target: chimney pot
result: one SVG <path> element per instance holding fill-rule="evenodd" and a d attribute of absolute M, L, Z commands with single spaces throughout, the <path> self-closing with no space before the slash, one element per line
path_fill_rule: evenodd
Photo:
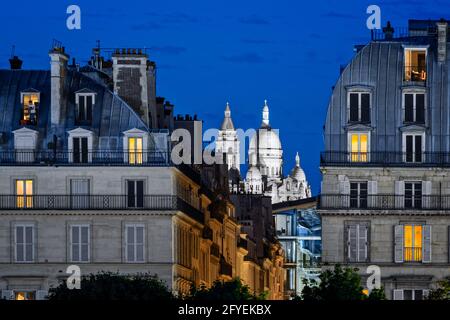
<path fill-rule="evenodd" d="M 22 60 L 17 57 L 19 56 L 13 56 L 10 60 L 9 58 L 10 66 L 11 70 L 20 70 L 22 66 L 23 61 Z"/>

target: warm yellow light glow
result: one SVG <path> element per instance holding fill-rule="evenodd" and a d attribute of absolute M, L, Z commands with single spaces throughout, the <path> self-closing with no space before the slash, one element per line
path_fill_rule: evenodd
<path fill-rule="evenodd" d="M 17 208 L 32 207 L 32 203 L 33 199 L 32 200 L 33 190 L 33 181 L 31 180 L 17 180 L 16 182 Z"/>
<path fill-rule="evenodd" d="M 422 225 L 404 225 L 404 261 L 421 261 L 422 257 Z"/>
<path fill-rule="evenodd" d="M 354 162 L 363 162 L 367 161 L 368 143 L 368 135 L 366 134 L 352 134 L 351 137 L 351 160 Z"/>
<path fill-rule="evenodd" d="M 365 295 L 368 296 L 369 294 L 369 290 L 367 289 L 365 289 L 361 292 Z"/>
<path fill-rule="evenodd" d="M 37 103 L 39 103 L 39 95 L 37 94 L 24 94 L 23 97 L 23 120 L 29 121 L 30 119 L 30 112 L 29 108 L 30 102 L 34 105 Z"/>
<path fill-rule="evenodd" d="M 26 300 L 25 293 L 23 292 L 16 292 L 15 299 L 16 300 Z"/>
<path fill-rule="evenodd" d="M 128 139 L 129 151 L 129 163 L 132 164 L 142 164 L 143 156 L 142 151 L 143 153 L 143 139 L 141 138 L 137 138 L 131 137 Z"/>

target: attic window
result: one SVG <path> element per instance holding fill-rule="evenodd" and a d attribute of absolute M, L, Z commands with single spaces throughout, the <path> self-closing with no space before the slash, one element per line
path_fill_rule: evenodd
<path fill-rule="evenodd" d="M 22 125 L 36 125 L 38 120 L 38 111 L 40 99 L 40 92 L 33 89 L 28 90 L 21 93 L 21 99 L 22 109 L 20 123 Z"/>
<path fill-rule="evenodd" d="M 91 125 L 92 121 L 92 114 L 93 106 L 95 103 L 95 93 L 91 92 L 87 92 L 83 90 L 83 92 L 76 93 L 76 106 L 75 123 L 78 125 Z"/>
<path fill-rule="evenodd" d="M 425 82 L 427 77 L 426 58 L 427 52 L 426 48 L 406 48 L 404 52 L 404 80 L 406 81 Z"/>

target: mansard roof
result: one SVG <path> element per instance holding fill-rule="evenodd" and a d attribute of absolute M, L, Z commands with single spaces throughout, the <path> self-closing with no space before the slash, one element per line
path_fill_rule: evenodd
<path fill-rule="evenodd" d="M 50 77 L 50 70 L 0 70 L 0 118 L 0 131 L 6 138 L 0 148 L 13 148 L 12 132 L 22 127 L 20 123 L 22 108 L 20 96 L 22 92 L 29 92 L 30 88 L 40 93 L 40 100 L 38 114 L 38 125 L 30 127 L 39 132 L 38 148 L 47 148 L 47 143 L 53 141 L 53 135 L 57 136 L 61 141 L 65 141 L 67 132 L 78 127 L 75 123 L 75 92 L 96 92 L 96 99 L 93 107 L 92 124 L 84 127 L 99 137 L 105 137 L 116 138 L 121 137 L 124 131 L 135 128 L 145 131 L 149 130 L 147 126 L 128 104 L 110 90 L 102 83 L 96 81 L 73 69 L 68 69 L 66 73 L 62 98 L 61 121 L 56 128 L 51 126 L 50 115 L 51 96 Z"/>

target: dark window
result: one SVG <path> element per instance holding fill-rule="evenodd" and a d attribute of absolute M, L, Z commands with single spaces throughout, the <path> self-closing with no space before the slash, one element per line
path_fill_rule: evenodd
<path fill-rule="evenodd" d="M 128 180 L 127 183 L 127 203 L 128 207 L 135 208 L 142 208 L 143 206 L 143 202 L 144 198 L 143 191 L 144 181 L 140 180 Z"/>
<path fill-rule="evenodd" d="M 350 93 L 349 96 L 350 101 L 349 104 L 349 122 L 363 122 L 365 123 L 370 122 L 370 93 Z"/>
<path fill-rule="evenodd" d="M 350 185 L 350 207 L 355 208 L 367 208 L 367 204 L 368 184 L 367 182 L 351 182 Z"/>
<path fill-rule="evenodd" d="M 422 146 L 423 142 L 422 139 L 422 135 L 406 135 L 405 140 L 406 145 L 405 148 L 406 153 L 405 156 L 405 161 L 408 162 L 422 162 Z"/>
<path fill-rule="evenodd" d="M 405 123 L 418 123 L 422 124 L 425 123 L 425 94 L 421 93 L 406 93 L 404 96 L 404 119 Z"/>
<path fill-rule="evenodd" d="M 76 163 L 87 163 L 88 161 L 88 138 L 86 137 L 77 137 L 73 138 L 73 162 Z"/>
<path fill-rule="evenodd" d="M 80 95 L 78 98 L 78 103 L 76 109 L 76 123 L 79 124 L 91 124 L 92 120 L 93 95 Z"/>
<path fill-rule="evenodd" d="M 421 208 L 422 206 L 422 183 L 420 182 L 405 182 L 405 194 L 404 198 L 405 204 L 405 208 Z"/>

